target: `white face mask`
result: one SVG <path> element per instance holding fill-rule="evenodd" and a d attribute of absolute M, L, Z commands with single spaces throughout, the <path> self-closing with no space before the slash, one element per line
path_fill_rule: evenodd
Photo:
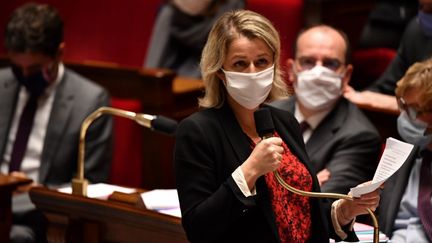
<path fill-rule="evenodd" d="M 228 94 L 238 103 L 242 106 L 248 109 L 253 109 L 257 107 L 266 100 L 271 90 L 274 76 L 274 65 L 269 68 L 259 72 L 253 73 L 248 73 L 236 72 L 221 70 L 225 73 L 226 81 L 225 87 L 226 86 Z"/>
<path fill-rule="evenodd" d="M 314 68 L 297 73 L 297 80 L 294 84 L 295 92 L 299 102 L 305 107 L 310 110 L 315 110 L 313 111 L 322 110 L 328 108 L 334 105 L 340 97 L 342 93 L 342 79 L 343 75 L 340 75 L 329 69 L 319 65 L 316 65 Z"/>

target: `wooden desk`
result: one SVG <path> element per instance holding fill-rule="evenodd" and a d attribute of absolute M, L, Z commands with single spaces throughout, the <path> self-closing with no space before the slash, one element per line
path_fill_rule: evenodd
<path fill-rule="evenodd" d="M 11 200 L 13 191 L 18 187 L 24 185 L 31 183 L 33 181 L 30 179 L 26 179 L 13 177 L 1 174 L 0 175 L 0 242 L 10 242 L 10 232 L 12 220 L 12 215 Z"/>
<path fill-rule="evenodd" d="M 181 220 L 175 217 L 158 213 L 121 202 L 95 199 L 67 194 L 41 187 L 37 187 L 30 190 L 30 197 L 36 207 L 44 212 L 49 221 L 49 226 L 47 235 L 49 242 L 138 242 L 177 243 L 188 242 L 181 224 Z"/>

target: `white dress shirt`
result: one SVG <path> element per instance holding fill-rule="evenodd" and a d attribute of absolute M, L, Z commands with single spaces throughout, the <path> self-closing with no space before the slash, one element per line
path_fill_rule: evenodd
<path fill-rule="evenodd" d="M 49 120 L 56 91 L 56 88 L 62 79 L 64 72 L 64 65 L 60 63 L 56 80 L 45 90 L 44 94 L 39 97 L 36 113 L 34 119 L 33 127 L 30 133 L 26 151 L 22 162 L 20 171 L 24 173 L 36 183 L 38 180 L 40 163 L 47 127 Z M 30 97 L 29 93 L 25 87 L 21 86 L 19 93 L 14 116 L 12 119 L 11 128 L 10 128 L 2 163 L 0 169 L 3 174 L 9 174 L 9 165 L 20 118 L 25 105 Z"/>

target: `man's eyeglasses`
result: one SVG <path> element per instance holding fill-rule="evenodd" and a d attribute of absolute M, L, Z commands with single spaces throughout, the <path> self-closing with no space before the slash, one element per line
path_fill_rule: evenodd
<path fill-rule="evenodd" d="M 314 57 L 299 57 L 301 58 L 297 58 L 297 60 L 300 66 L 303 70 L 308 70 L 314 68 L 316 65 L 318 60 Z M 322 66 L 334 71 L 338 70 L 343 64 L 344 63 L 335 58 L 324 58 L 322 61 Z"/>
<path fill-rule="evenodd" d="M 405 111 L 407 113 L 408 117 L 414 120 L 415 119 L 419 116 L 429 113 L 432 113 L 432 109 L 429 108 L 423 109 L 406 104 L 405 100 L 401 97 L 397 97 L 397 102 L 399 107 L 401 111 Z"/>

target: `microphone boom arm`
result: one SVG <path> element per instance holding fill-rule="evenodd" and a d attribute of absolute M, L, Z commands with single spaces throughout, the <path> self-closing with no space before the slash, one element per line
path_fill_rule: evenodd
<path fill-rule="evenodd" d="M 90 125 L 98 118 L 104 114 L 108 114 L 122 117 L 130 119 L 135 121 L 139 124 L 146 127 L 151 127 L 151 122 L 156 116 L 145 114 L 137 113 L 120 109 L 109 107 L 100 107 L 95 111 L 88 116 L 83 122 L 81 126 L 79 141 L 78 160 L 77 175 L 72 181 L 72 194 L 84 196 L 87 196 L 87 191 L 88 181 L 84 177 L 84 167 L 85 145 L 85 139 L 87 131 Z"/>

